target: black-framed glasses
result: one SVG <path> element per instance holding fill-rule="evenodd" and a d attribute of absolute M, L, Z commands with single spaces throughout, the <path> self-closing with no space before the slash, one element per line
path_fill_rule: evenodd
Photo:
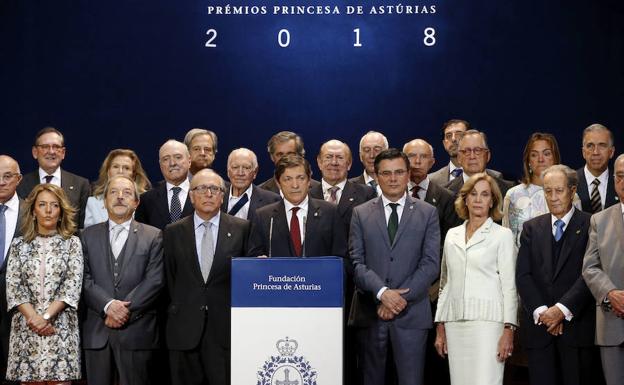
<path fill-rule="evenodd" d="M 473 148 L 467 148 L 458 150 L 458 152 L 462 154 L 463 155 L 467 155 L 474 154 L 475 156 L 479 156 L 488 151 L 489 151 L 487 148 L 477 147 Z"/>

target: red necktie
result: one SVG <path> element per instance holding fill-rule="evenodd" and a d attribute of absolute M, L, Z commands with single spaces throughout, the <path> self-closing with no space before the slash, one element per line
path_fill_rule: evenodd
<path fill-rule="evenodd" d="M 299 220 L 297 216 L 297 213 L 300 208 L 298 207 L 294 207 L 291 209 L 292 213 L 290 224 L 290 234 L 291 238 L 295 251 L 296 256 L 301 256 L 302 252 L 302 246 L 300 229 Z"/>
<path fill-rule="evenodd" d="M 422 189 L 419 185 L 415 185 L 412 189 L 412 194 L 411 194 L 413 198 L 420 199 L 418 192 Z"/>

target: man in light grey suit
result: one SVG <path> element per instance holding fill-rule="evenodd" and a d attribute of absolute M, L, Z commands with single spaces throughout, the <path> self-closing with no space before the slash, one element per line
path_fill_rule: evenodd
<path fill-rule="evenodd" d="M 374 167 L 383 195 L 354 208 L 350 231 L 350 255 L 354 264 L 356 284 L 360 295 L 360 309 L 369 315 L 369 320 L 360 333 L 362 350 L 361 354 L 364 385 L 384 385 L 387 349 L 392 347 L 400 385 L 422 385 L 427 334 L 432 325 L 432 319 L 428 293 L 429 287 L 439 275 L 440 230 L 437 211 L 433 206 L 406 194 L 409 177 L 409 161 L 406 155 L 397 149 L 389 149 L 382 152 L 376 157 Z"/>
<path fill-rule="evenodd" d="M 132 218 L 139 201 L 138 190 L 133 180 L 124 176 L 117 176 L 110 179 L 104 192 L 109 221 L 89 227 L 82 232 L 82 240 L 85 263 L 83 294 L 87 309 L 83 325 L 83 347 L 85 351 L 87 377 L 90 385 L 135 384 L 148 384 L 153 383 L 149 366 L 154 351 L 159 345 L 156 308 L 157 299 L 164 286 L 162 239 L 161 231 L 154 227 L 137 222 Z M 119 373 L 119 381 L 114 377 Z"/>
<path fill-rule="evenodd" d="M 596 300 L 596 344 L 600 346 L 602 365 L 607 385 L 624 384 L 624 257 L 624 203 L 620 203 L 595 214 L 591 218 L 589 240 L 583 263 L 583 278 Z M 624 202 L 624 154 L 620 154 L 614 163 L 615 175 L 615 190 L 621 202 Z"/>

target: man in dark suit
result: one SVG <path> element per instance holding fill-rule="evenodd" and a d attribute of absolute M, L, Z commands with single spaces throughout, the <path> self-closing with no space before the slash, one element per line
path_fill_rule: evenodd
<path fill-rule="evenodd" d="M 362 174 L 356 177 L 350 179 L 351 182 L 369 185 L 374 189 L 377 195 L 381 193 L 378 187 L 377 177 L 374 170 L 374 161 L 376 156 L 382 151 L 388 149 L 388 140 L 382 133 L 374 131 L 368 131 L 361 139 L 359 145 L 359 157 L 364 169 Z"/>
<path fill-rule="evenodd" d="M 524 308 L 520 331 L 521 343 L 527 350 L 530 384 L 564 385 L 595 384 L 597 374 L 592 365 L 593 357 L 597 352 L 594 348 L 595 308 L 592 296 L 581 275 L 584 254 L 588 241 L 590 215 L 575 209 L 572 204 L 578 181 L 576 172 L 565 165 L 554 165 L 545 170 L 543 176 L 544 193 L 549 210 L 548 214 L 541 215 L 524 223 L 520 243 L 516 273 L 517 288 Z"/>
<path fill-rule="evenodd" d="M 428 331 L 432 326 L 432 317 L 428 291 L 430 286 L 439 275 L 440 267 L 440 239 L 438 215 L 434 207 L 406 194 L 409 177 L 409 161 L 406 155 L 397 149 L 389 149 L 380 153 L 375 160 L 375 170 L 383 195 L 354 208 L 349 241 L 349 252 L 354 264 L 356 285 L 362 294 L 362 307 L 368 309 L 369 318 L 366 326 L 360 331 L 364 385 L 384 385 L 386 360 L 391 345 L 400 385 L 422 385 L 425 356 L 425 348 Z"/>
<path fill-rule="evenodd" d="M 322 200 L 308 197 L 311 171 L 309 163 L 301 156 L 293 154 L 282 157 L 276 167 L 275 176 L 280 186 L 284 199 L 263 207 L 256 211 L 256 216 L 253 221 L 249 244 L 249 255 L 254 256 L 296 257 L 307 256 L 337 256 L 344 257 L 346 253 L 346 237 L 343 226 L 335 205 L 329 203 Z"/>
<path fill-rule="evenodd" d="M 499 187 L 502 196 L 504 197 L 508 189 L 513 187 L 514 183 L 503 179 L 490 170 L 486 170 L 486 166 L 492 156 L 487 143 L 487 138 L 485 133 L 475 130 L 467 130 L 459 141 L 458 154 L 458 161 L 463 170 L 461 177 L 458 177 L 449 182 L 445 187 L 457 195 L 466 180 L 467 180 L 473 175 L 478 173 L 485 172 L 493 178 Z"/>
<path fill-rule="evenodd" d="M 613 179 L 609 177 L 609 171 L 608 162 L 613 158 L 615 151 L 613 134 L 608 128 L 600 124 L 592 124 L 583 131 L 583 140 L 582 155 L 586 162 L 585 166 L 576 171 L 578 176 L 579 182 L 577 193 L 581 201 L 583 211 L 590 213 L 596 213 L 619 202 L 619 199 L 615 192 Z"/>
<path fill-rule="evenodd" d="M 193 128 L 187 132 L 184 139 L 184 143 L 187 147 L 191 158 L 191 165 L 189 169 L 189 180 L 195 174 L 202 169 L 208 168 L 212 168 L 213 163 L 217 152 L 217 135 L 212 131 L 201 128 Z"/>
<path fill-rule="evenodd" d="M 72 205 L 76 208 L 78 215 L 75 219 L 79 228 L 83 228 L 87 200 L 90 194 L 90 185 L 88 180 L 80 176 L 67 172 L 60 167 L 65 155 L 66 150 L 63 136 L 61 132 L 52 127 L 45 127 L 36 134 L 35 143 L 32 148 L 32 157 L 37 160 L 39 166 L 38 170 L 25 175 L 18 187 L 17 192 L 21 199 L 25 199 L 35 186 L 42 183 L 49 183 L 57 185 L 63 189 Z"/>
<path fill-rule="evenodd" d="M 280 195 L 253 185 L 253 182 L 257 176 L 258 166 L 256 155 L 251 150 L 244 148 L 239 148 L 234 150 L 229 154 L 227 164 L 227 172 L 231 187 L 226 190 L 221 210 L 224 212 L 234 216 L 252 221 L 255 215 L 257 209 L 271 203 L 281 200 Z"/>
<path fill-rule="evenodd" d="M 110 220 L 87 228 L 81 234 L 85 264 L 83 295 L 87 310 L 82 325 L 83 336 L 82 342 L 85 353 L 88 384 L 99 385 L 112 385 L 116 383 L 116 372 L 121 384 L 150 384 L 156 379 L 150 379 L 151 370 L 150 365 L 154 350 L 159 347 L 159 338 L 156 309 L 158 296 L 165 285 L 161 230 L 135 221 L 131 218 L 139 202 L 138 190 L 133 180 L 125 176 L 115 176 L 108 181 L 104 193 L 105 205 Z"/>
<path fill-rule="evenodd" d="M 159 162 L 164 181 L 142 195 L 135 216 L 136 220 L 163 230 L 166 225 L 189 215 L 193 212 L 192 204 L 188 198 L 190 184 L 188 176 L 191 161 L 187 146 L 175 140 L 169 140 L 161 146 L 159 153 Z"/>
<path fill-rule="evenodd" d="M 229 385 L 230 363 L 230 307 L 231 257 L 245 256 L 246 244 L 249 234 L 249 222 L 220 212 L 225 185 L 221 177 L 208 168 L 198 172 L 192 179 L 190 197 L 194 207 L 194 214 L 166 227 L 164 234 L 164 254 L 168 289 L 171 300 L 168 309 L 166 336 L 170 357 L 172 385 Z"/>
<path fill-rule="evenodd" d="M 0 155 L 0 269 L 0 379 L 4 379 L 7 365 L 8 347 L 11 321 L 10 316 L 7 312 L 6 293 L 6 281 L 7 257 L 9 248 L 13 238 L 21 235 L 21 218 L 24 211 L 22 200 L 17 196 L 16 189 L 22 178 L 18 163 L 12 158 L 6 155 Z"/>
<path fill-rule="evenodd" d="M 272 136 L 268 143 L 267 148 L 272 161 L 276 166 L 280 159 L 286 155 L 295 154 L 305 158 L 305 152 L 303 140 L 298 134 L 290 131 L 281 131 Z M 280 187 L 278 182 L 274 176 L 259 185 L 259 187 L 273 192 L 280 195 Z M 316 186 L 319 182 L 315 180 L 311 179 L 312 186 Z"/>

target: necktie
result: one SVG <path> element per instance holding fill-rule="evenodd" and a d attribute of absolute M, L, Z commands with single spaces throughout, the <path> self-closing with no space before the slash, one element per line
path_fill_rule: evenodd
<path fill-rule="evenodd" d="M 376 186 L 377 188 L 377 182 L 374 180 L 369 181 L 368 183 L 373 189 L 375 193 L 375 196 L 378 196 L 377 191 Z"/>
<path fill-rule="evenodd" d="M 238 212 L 248 201 L 248 196 L 245 192 L 240 198 L 236 204 L 229 210 L 228 214 L 235 216 Z"/>
<path fill-rule="evenodd" d="M 598 188 L 600 184 L 600 180 L 596 178 L 596 179 L 593 180 L 592 185 L 594 186 L 592 190 L 590 198 L 590 202 L 592 210 L 592 213 L 596 213 L 600 211 L 601 211 L 602 207 L 600 194 Z"/>
<path fill-rule="evenodd" d="M 420 199 L 418 193 L 422 188 L 418 185 L 417 185 L 413 187 L 411 191 L 412 191 L 412 194 L 411 194 L 413 198 Z"/>
<path fill-rule="evenodd" d="M 398 217 L 397 208 L 399 204 L 397 203 L 389 203 L 390 208 L 391 206 L 392 211 L 389 217 L 388 223 L 387 228 L 388 226 L 388 234 L 390 239 L 390 243 L 393 244 L 398 228 Z"/>
<path fill-rule="evenodd" d="M 557 219 L 554 223 L 555 228 L 556 226 L 555 235 L 555 241 L 558 242 L 562 237 L 564 232 L 563 227 L 565 226 L 565 222 L 559 219 Z"/>
<path fill-rule="evenodd" d="M 121 251 L 123 247 L 125 242 L 122 242 L 121 232 L 125 229 L 122 225 L 115 225 L 112 230 L 111 249 L 116 260 L 118 258 Z"/>
<path fill-rule="evenodd" d="M 459 176 L 463 174 L 463 169 L 459 168 L 455 168 L 451 173 L 451 176 L 452 174 L 453 178 L 457 178 Z"/>
<path fill-rule="evenodd" d="M 330 195 L 329 198 L 329 202 L 336 204 L 338 203 L 337 200 L 337 193 L 339 189 L 339 187 L 335 186 L 333 186 L 328 189 Z"/>
<path fill-rule="evenodd" d="M 176 186 L 171 189 L 173 193 L 171 200 L 170 211 L 170 215 L 171 221 L 172 223 L 180 219 L 182 211 L 181 204 L 179 197 L 179 194 L 181 190 L 181 188 Z"/>
<path fill-rule="evenodd" d="M 44 178 L 47 184 L 51 183 L 54 176 L 52 175 L 46 175 Z"/>
<path fill-rule="evenodd" d="M 2 265 L 5 256 L 6 234 L 6 221 L 5 212 L 8 208 L 5 204 L 0 204 L 0 265 Z"/>
<path fill-rule="evenodd" d="M 202 237 L 201 244 L 201 260 L 200 267 L 202 275 L 204 282 L 207 281 L 213 262 L 214 258 L 214 246 L 212 232 L 210 228 L 212 224 L 208 221 L 203 223 L 204 228 L 204 233 Z"/>
<path fill-rule="evenodd" d="M 302 244 L 300 228 L 299 220 L 297 216 L 297 213 L 300 208 L 298 207 L 291 208 L 292 214 L 290 222 L 290 234 L 291 238 L 295 251 L 296 256 L 302 256 Z"/>

